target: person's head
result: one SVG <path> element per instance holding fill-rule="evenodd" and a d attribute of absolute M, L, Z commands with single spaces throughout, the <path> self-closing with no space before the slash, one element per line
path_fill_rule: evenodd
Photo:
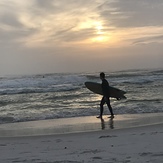
<path fill-rule="evenodd" d="M 105 73 L 103 72 L 100 73 L 100 78 L 103 79 L 105 79 Z"/>

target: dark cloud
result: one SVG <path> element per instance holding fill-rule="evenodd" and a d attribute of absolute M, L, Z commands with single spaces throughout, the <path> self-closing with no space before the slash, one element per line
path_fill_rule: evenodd
<path fill-rule="evenodd" d="M 95 3 L 96 5 L 96 2 L 92 0 L 76 0 L 78 1 L 74 0 L 67 0 L 69 1 L 65 0 L 35 0 L 34 3 L 35 9 L 32 10 L 39 11 L 40 11 L 40 14 L 47 13 L 57 14 L 64 13 L 68 12 L 72 14 L 72 13 L 77 12 L 86 12 L 86 11 L 89 7 L 89 11 L 94 5 Z M 90 5 L 91 4 L 93 5 Z"/>
<path fill-rule="evenodd" d="M 49 8 L 53 7 L 53 2 L 55 1 L 51 0 L 35 0 L 35 2 L 37 6 L 38 7 L 45 8 Z"/>
<path fill-rule="evenodd" d="M 53 0 L 36 0 L 32 3 L 34 3 L 33 5 L 36 7 L 32 9 L 34 11 L 32 12 L 37 12 L 41 15 L 45 14 L 49 13 L 47 14 L 54 13 L 52 14 L 61 12 L 60 6 L 55 5 L 55 1 Z"/>
<path fill-rule="evenodd" d="M 4 14 L 0 16 L 0 20 L 1 24 L 6 25 L 13 27 L 19 28 L 23 27 L 23 24 L 19 21 L 18 16 L 13 13 L 4 13 Z"/>
<path fill-rule="evenodd" d="M 158 43 L 163 43 L 163 35 L 158 35 L 160 36 L 152 36 L 142 37 L 138 39 L 133 39 L 135 40 L 131 39 L 130 41 L 134 44 L 143 44 Z"/>
<path fill-rule="evenodd" d="M 3 2 L 0 2 L 1 9 L 0 12 L 0 25 L 3 26 L 3 25 L 12 27 L 13 28 L 20 28 L 24 25 L 20 22 L 19 18 L 19 14 L 18 10 L 21 10 L 19 9 L 18 9 L 14 2 L 6 3 L 2 1 Z"/>
<path fill-rule="evenodd" d="M 151 26 L 156 26 L 163 25 L 163 21 L 162 17 L 163 13 L 163 1 L 161 0 L 118 0 L 120 1 L 115 1 L 104 3 L 105 4 L 99 6 L 98 9 L 102 17 L 107 21 L 113 25 L 117 26 L 118 27 L 132 27 Z"/>

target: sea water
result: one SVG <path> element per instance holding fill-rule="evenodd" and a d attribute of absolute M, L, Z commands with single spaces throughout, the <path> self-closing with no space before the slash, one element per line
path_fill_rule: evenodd
<path fill-rule="evenodd" d="M 10 76 L 0 77 L 0 123 L 9 123 L 31 121 L 50 119 L 66 118 L 71 117 L 94 116 L 99 114 L 99 104 L 101 99 L 100 95 L 92 93 L 85 87 L 84 83 L 87 81 L 97 82 L 101 83 L 99 77 L 99 73 L 80 73 L 74 74 L 68 73 L 64 74 L 60 73 L 54 74 L 31 75 L 23 76 Z M 106 72 L 106 77 L 110 84 L 110 85 L 123 90 L 127 92 L 126 95 L 127 99 L 122 100 L 118 101 L 115 99 L 111 99 L 111 104 L 113 108 L 114 114 L 133 114 L 154 113 L 158 113 L 163 112 L 163 70 L 133 70 L 113 72 Z M 109 114 L 109 109 L 105 106 L 104 110 L 104 114 Z"/>

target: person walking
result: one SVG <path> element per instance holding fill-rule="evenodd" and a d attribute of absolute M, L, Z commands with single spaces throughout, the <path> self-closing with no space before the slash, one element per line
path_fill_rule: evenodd
<path fill-rule="evenodd" d="M 104 107 L 103 107 L 105 103 L 106 103 L 111 114 L 112 115 L 108 118 L 114 118 L 114 116 L 112 108 L 110 102 L 110 97 L 109 88 L 109 84 L 107 80 L 105 78 L 105 73 L 101 72 L 100 74 L 100 78 L 102 81 L 102 85 L 101 83 L 102 88 L 103 96 L 100 103 L 100 115 L 96 117 L 98 118 L 101 118 L 102 120 L 102 118 Z"/>

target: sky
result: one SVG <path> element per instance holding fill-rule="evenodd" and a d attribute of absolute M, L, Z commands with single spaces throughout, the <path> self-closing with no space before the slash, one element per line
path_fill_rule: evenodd
<path fill-rule="evenodd" d="M 64 73 L 68 72 L 72 73 L 85 72 L 102 72 L 115 71 L 131 69 L 152 69 L 163 68 L 163 0 L 0 0 L 0 75 L 34 74 L 55 73 Z"/>

